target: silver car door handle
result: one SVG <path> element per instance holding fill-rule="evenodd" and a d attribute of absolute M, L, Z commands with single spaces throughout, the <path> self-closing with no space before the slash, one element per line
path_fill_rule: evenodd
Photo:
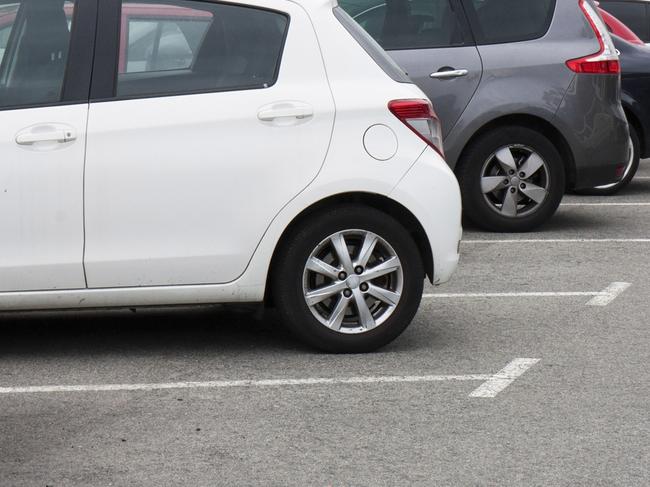
<path fill-rule="evenodd" d="M 16 143 L 20 145 L 30 145 L 41 142 L 56 142 L 63 143 L 75 140 L 77 137 L 73 129 L 55 129 L 42 132 L 35 132 L 31 130 L 27 130 L 19 133 L 16 137 Z"/>
<path fill-rule="evenodd" d="M 431 74 L 430 77 L 436 79 L 447 79 L 467 76 L 469 72 L 467 69 L 459 69 L 457 70 L 439 71 Z"/>
<path fill-rule="evenodd" d="M 258 119 L 262 121 L 268 122 L 284 118 L 294 118 L 299 120 L 308 118 L 314 115 L 313 109 L 311 106 L 304 104 L 297 104 L 288 106 L 280 104 L 278 107 L 270 107 L 261 109 L 258 113 Z"/>

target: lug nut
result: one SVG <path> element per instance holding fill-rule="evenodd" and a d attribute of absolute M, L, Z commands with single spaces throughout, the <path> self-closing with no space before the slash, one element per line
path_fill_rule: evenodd
<path fill-rule="evenodd" d="M 362 266 L 361 267 L 360 265 L 355 267 L 355 273 L 359 275 L 363 273 L 364 270 Z"/>
<path fill-rule="evenodd" d="M 349 289 L 345 289 L 343 293 L 346 298 L 350 298 L 352 295 L 352 291 Z"/>
<path fill-rule="evenodd" d="M 503 182 L 504 185 L 508 185 L 509 184 L 509 180 L 507 179 L 506 178 Z"/>
<path fill-rule="evenodd" d="M 519 175 L 522 179 L 523 178 L 526 176 L 524 172 L 520 172 Z"/>
<path fill-rule="evenodd" d="M 366 283 L 362 283 L 360 286 L 361 291 L 363 292 L 367 292 L 369 288 L 369 285 Z"/>
<path fill-rule="evenodd" d="M 341 271 L 338 276 L 340 280 L 345 280 L 347 278 L 347 274 L 343 271 Z"/>
<path fill-rule="evenodd" d="M 512 187 L 510 190 L 511 193 L 515 193 L 516 192 L 516 188 Z"/>
<path fill-rule="evenodd" d="M 510 171 L 509 169 L 509 174 L 512 175 L 516 174 L 515 173 L 515 171 L 511 169 Z"/>
<path fill-rule="evenodd" d="M 526 184 L 525 183 L 521 183 L 520 186 L 521 189 L 525 189 L 526 188 Z"/>

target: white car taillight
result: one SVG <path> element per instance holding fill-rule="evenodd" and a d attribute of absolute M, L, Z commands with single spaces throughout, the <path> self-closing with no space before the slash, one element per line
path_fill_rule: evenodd
<path fill-rule="evenodd" d="M 568 68 L 577 73 L 596 74 L 619 74 L 621 70 L 619 58 L 615 47 L 605 24 L 597 12 L 591 4 L 585 0 L 579 0 L 579 5 L 593 30 L 597 38 L 600 45 L 600 49 L 597 53 L 584 57 L 567 61 Z"/>
<path fill-rule="evenodd" d="M 423 140 L 432 147 L 444 158 L 441 124 L 431 104 L 428 100 L 416 99 L 410 99 L 406 100 L 393 100 L 388 105 L 389 110 L 401 121 Z"/>

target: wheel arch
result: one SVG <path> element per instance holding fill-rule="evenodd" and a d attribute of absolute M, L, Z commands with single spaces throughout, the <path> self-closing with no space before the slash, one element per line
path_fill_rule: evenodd
<path fill-rule="evenodd" d="M 420 253 L 425 269 L 426 276 L 433 282 L 434 270 L 433 254 L 428 237 L 424 229 L 412 212 L 396 201 L 388 197 L 376 193 L 348 192 L 327 197 L 314 203 L 296 215 L 286 227 L 275 245 L 266 279 L 264 301 L 266 305 L 273 305 L 273 296 L 271 282 L 272 277 L 276 271 L 276 261 L 283 246 L 294 230 L 299 227 L 302 222 L 313 215 L 326 210 L 336 205 L 351 204 L 370 207 L 383 212 L 395 218 L 411 235 Z"/>
<path fill-rule="evenodd" d="M 629 124 L 634 127 L 638 136 L 640 148 L 640 153 L 642 158 L 645 157 L 650 149 L 647 144 L 647 135 L 641 122 L 639 118 L 631 107 L 627 103 L 623 103 L 623 108 L 627 119 Z"/>
<path fill-rule="evenodd" d="M 464 146 L 457 161 L 462 161 L 466 152 L 473 142 L 485 134 L 500 127 L 513 126 L 523 126 L 538 131 L 548 138 L 559 151 L 565 170 L 567 187 L 570 188 L 575 184 L 576 176 L 576 172 L 575 159 L 571 148 L 567 140 L 555 126 L 544 118 L 535 115 L 527 114 L 511 114 L 491 120 L 480 127 L 470 138 Z M 460 163 L 453 169 L 456 173 L 461 164 Z"/>

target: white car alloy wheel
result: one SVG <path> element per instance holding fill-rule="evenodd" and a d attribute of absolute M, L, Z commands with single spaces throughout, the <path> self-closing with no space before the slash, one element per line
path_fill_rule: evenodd
<path fill-rule="evenodd" d="M 404 276 L 401 262 L 392 246 L 378 235 L 366 230 L 353 229 L 334 233 L 319 243 L 307 260 L 303 275 L 303 292 L 305 301 L 314 317 L 323 325 L 332 330 L 347 334 L 357 334 L 366 332 L 380 326 L 391 316 L 398 305 L 402 294 Z"/>
<path fill-rule="evenodd" d="M 364 353 L 373 351 L 389 343 L 403 332 L 416 315 L 422 296 L 425 273 L 422 255 L 413 234 L 399 221 L 391 215 L 370 206 L 348 203 L 312 214 L 297 225 L 284 240 L 274 263 L 270 291 L 282 322 L 301 339 L 315 347 L 329 352 Z"/>

